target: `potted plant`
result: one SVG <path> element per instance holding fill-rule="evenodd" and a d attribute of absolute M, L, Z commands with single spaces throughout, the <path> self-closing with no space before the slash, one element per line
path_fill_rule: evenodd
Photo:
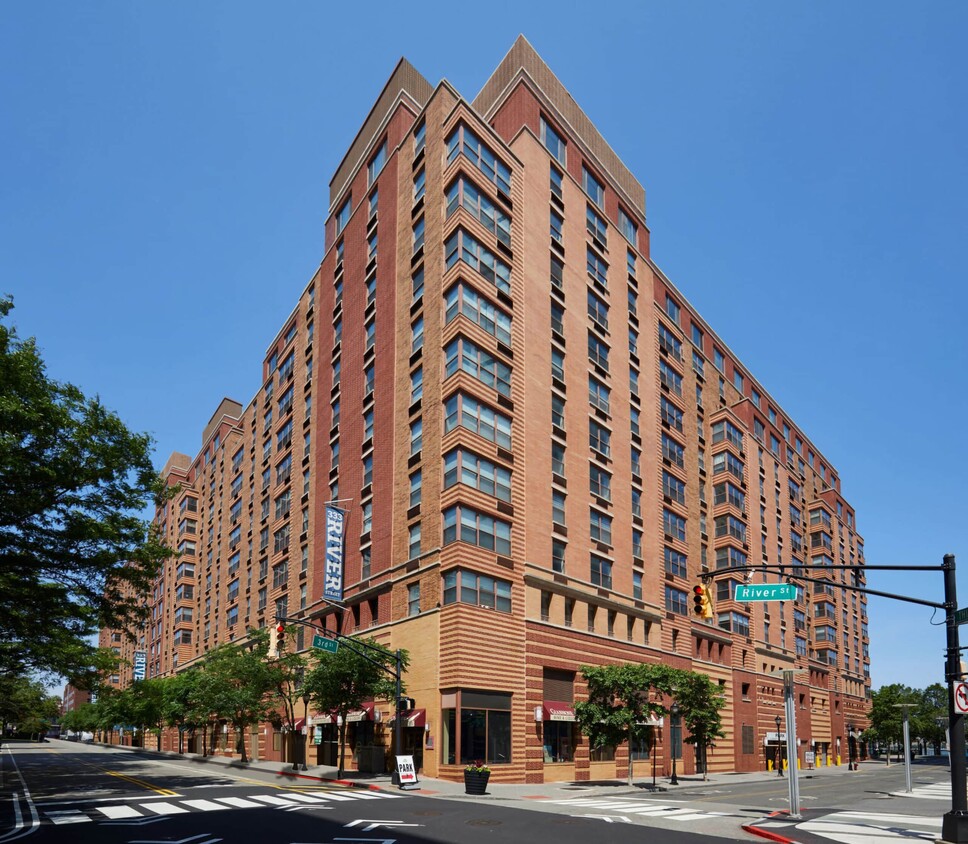
<path fill-rule="evenodd" d="M 473 763 L 464 768 L 465 793 L 473 795 L 485 795 L 486 789 L 490 774 L 490 768 L 479 761 L 475 760 Z"/>

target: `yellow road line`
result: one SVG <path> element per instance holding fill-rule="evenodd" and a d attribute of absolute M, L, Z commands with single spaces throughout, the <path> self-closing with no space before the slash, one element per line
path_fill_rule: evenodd
<path fill-rule="evenodd" d="M 160 788 L 152 784 L 136 778 L 114 771 L 105 771 L 105 773 L 138 786 L 157 793 L 164 796 L 180 796 L 179 793 L 168 789 Z"/>

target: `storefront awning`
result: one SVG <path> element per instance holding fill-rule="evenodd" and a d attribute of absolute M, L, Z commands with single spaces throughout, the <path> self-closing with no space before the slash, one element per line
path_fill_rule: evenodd
<path fill-rule="evenodd" d="M 294 731 L 300 731 L 305 725 L 305 718 L 297 718 L 294 723 Z"/>
<path fill-rule="evenodd" d="M 409 727 L 424 728 L 426 724 L 426 710 L 422 708 L 406 711 L 400 713 L 403 727 Z M 391 725 L 395 723 L 395 717 L 390 720 Z"/>
<path fill-rule="evenodd" d="M 548 721 L 563 721 L 572 722 L 576 721 L 576 717 L 573 705 L 569 703 L 553 701 L 544 701 L 542 707 L 543 720 Z"/>
<path fill-rule="evenodd" d="M 318 726 L 337 723 L 337 718 L 335 714 L 329 713 L 324 713 L 322 714 L 314 714 L 312 717 L 312 721 L 315 727 L 317 724 Z"/>
<path fill-rule="evenodd" d="M 363 705 L 363 709 L 349 712 L 346 717 L 347 723 L 360 722 L 370 720 L 374 720 L 374 703 L 367 703 Z"/>

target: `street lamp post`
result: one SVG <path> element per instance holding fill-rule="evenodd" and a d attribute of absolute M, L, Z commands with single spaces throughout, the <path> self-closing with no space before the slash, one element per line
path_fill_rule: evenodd
<path fill-rule="evenodd" d="M 307 693 L 302 696 L 302 700 L 304 704 L 304 712 L 303 727 L 306 731 L 306 735 L 302 741 L 302 755 L 301 770 L 304 771 L 308 770 L 306 762 L 308 754 L 308 706 L 311 696 Z"/>
<path fill-rule="evenodd" d="M 782 756 L 780 734 L 780 730 L 782 721 L 781 716 L 777 715 L 775 719 L 776 729 L 776 735 L 777 747 L 775 757 L 775 766 L 777 770 L 777 776 L 783 777 Z"/>
<path fill-rule="evenodd" d="M 848 736 L 848 770 L 853 771 L 857 770 L 856 764 L 854 760 L 855 748 L 855 728 L 853 724 L 847 726 Z"/>
<path fill-rule="evenodd" d="M 681 729 L 680 716 L 680 712 L 678 704 L 675 701 L 670 708 L 670 731 L 672 762 L 672 773 L 670 783 L 672 785 L 678 785 L 677 768 L 678 743 L 679 735 Z"/>

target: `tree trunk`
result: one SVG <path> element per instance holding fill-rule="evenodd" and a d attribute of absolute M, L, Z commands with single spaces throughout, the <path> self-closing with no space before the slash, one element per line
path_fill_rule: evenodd
<path fill-rule="evenodd" d="M 337 774 L 337 778 L 342 778 L 344 769 L 345 757 L 345 746 L 346 724 L 345 714 L 339 728 L 339 742 L 340 746 L 339 751 L 339 762 Z"/>
<path fill-rule="evenodd" d="M 245 738 L 245 731 L 248 725 L 246 724 L 235 724 L 235 728 L 239 737 L 238 743 L 241 748 L 241 755 L 240 760 L 243 764 L 248 762 Z"/>
<path fill-rule="evenodd" d="M 207 743 L 208 737 L 208 726 L 207 724 L 203 726 L 203 758 L 208 755 L 208 747 Z"/>
<path fill-rule="evenodd" d="M 630 741 L 628 764 L 628 783 L 629 787 L 633 787 L 633 757 L 632 753 L 631 742 Z"/>

